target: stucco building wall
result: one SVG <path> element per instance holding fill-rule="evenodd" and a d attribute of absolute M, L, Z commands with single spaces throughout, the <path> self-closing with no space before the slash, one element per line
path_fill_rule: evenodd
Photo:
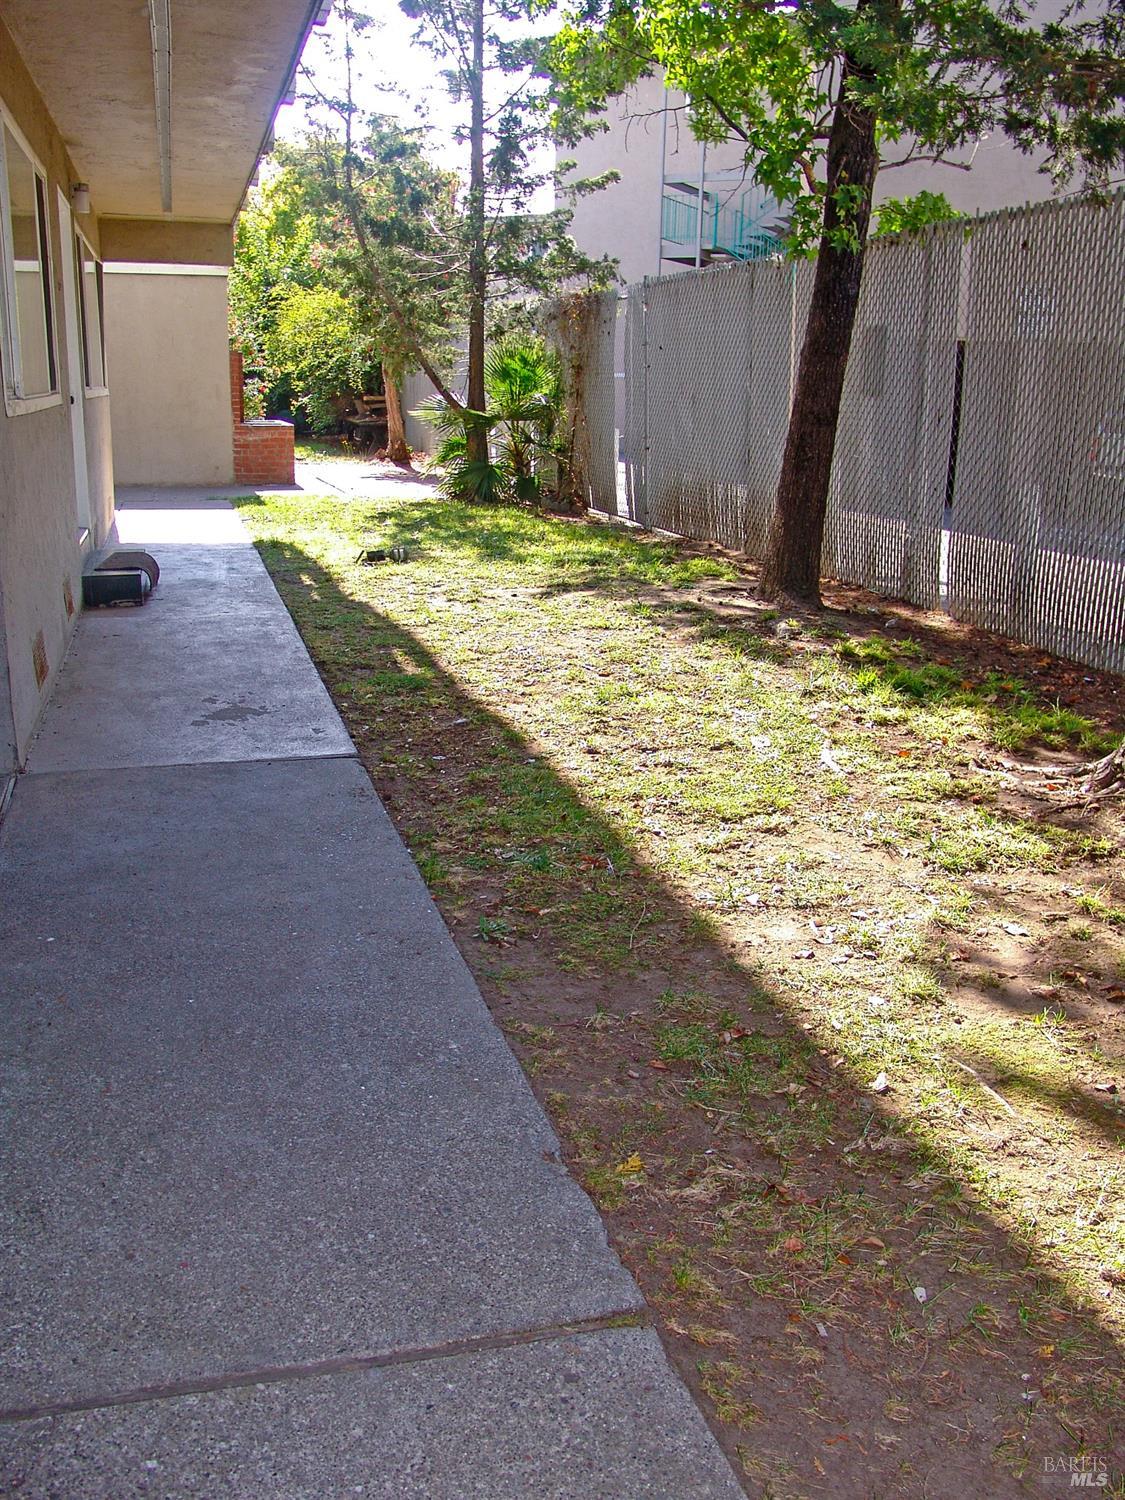
<path fill-rule="evenodd" d="M 604 118 L 608 129 L 580 142 L 573 152 L 577 176 L 585 178 L 616 170 L 620 180 L 577 201 L 571 231 L 580 249 L 593 256 L 609 255 L 618 261 L 620 279 L 627 284 L 682 268 L 660 260 L 662 160 L 667 181 L 698 182 L 701 157 L 700 147 L 689 129 L 681 95 L 668 92 L 659 76 L 640 80 L 634 88 L 611 101 Z M 707 173 L 739 169 L 744 153 L 734 142 L 707 148 Z"/>
<path fill-rule="evenodd" d="M 82 554 L 71 431 L 70 398 L 83 403 L 86 447 L 91 483 L 88 547 L 102 544 L 112 523 L 113 503 L 110 469 L 109 398 L 69 389 L 62 276 L 71 247 L 62 243 L 58 204 L 58 190 L 67 195 L 77 175 L 62 140 L 2 21 L 0 21 L 0 98 L 46 174 L 59 395 L 43 409 L 9 414 L 0 402 L 0 676 L 0 772 L 22 762 L 66 650 L 80 597 Z M 100 240 L 93 215 L 75 216 L 75 221 L 97 252 Z"/>
<path fill-rule="evenodd" d="M 113 473 L 116 484 L 230 484 L 233 479 L 233 437 L 228 346 L 227 277 L 222 268 L 107 265 L 105 277 L 105 326 L 108 370 L 113 392 Z"/>
<path fill-rule="evenodd" d="M 582 199 L 575 206 L 572 233 L 581 250 L 592 256 L 608 255 L 618 261 L 620 278 L 628 286 L 650 276 L 673 274 L 690 268 L 676 262 L 660 259 L 662 181 L 698 183 L 702 154 L 687 122 L 682 95 L 666 90 L 660 76 L 640 80 L 632 90 L 610 101 L 603 120 L 608 128 L 579 143 L 572 153 L 578 177 L 594 177 L 611 170 L 619 173 L 621 180 Z M 882 170 L 876 180 L 875 201 L 911 196 L 923 190 L 944 193 L 954 208 L 973 215 L 1051 197 L 1052 183 L 1039 169 L 1044 153 L 1023 153 L 999 131 L 958 154 L 954 163 L 917 162 Z M 737 173 L 744 163 L 744 148 L 732 140 L 706 149 L 706 174 Z M 1060 17 L 1064 0 L 1040 0 L 1034 13 L 1037 24 Z M 907 155 L 908 141 L 885 147 L 886 162 Z M 712 191 L 738 193 L 736 179 L 723 188 L 711 183 Z"/>

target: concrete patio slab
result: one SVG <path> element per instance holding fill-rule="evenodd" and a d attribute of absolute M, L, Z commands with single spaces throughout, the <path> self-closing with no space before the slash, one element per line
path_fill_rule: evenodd
<path fill-rule="evenodd" d="M 436 478 L 418 472 L 406 470 L 385 462 L 346 459 L 297 463 L 296 474 L 299 487 L 306 492 L 341 496 L 353 500 L 391 496 L 404 500 L 422 500 L 435 498 L 438 486 Z"/>
<path fill-rule="evenodd" d="M 125 1496 L 201 1500 L 250 1496 L 281 1500 L 325 1500 L 354 1495 L 376 1500 L 641 1500 L 736 1500 L 743 1494 L 651 1330 L 620 1329 L 355 1373 L 195 1395 L 20 1424 L 0 1432 L 0 1488 L 6 1478 L 14 1494 L 112 1500 Z"/>
<path fill-rule="evenodd" d="M 160 584 L 144 606 L 93 610 L 83 616 L 28 763 L 31 772 L 353 754 L 352 742 L 238 516 L 225 500 L 189 509 L 162 501 L 119 511 L 118 530 L 121 544 L 151 549 L 161 568 Z"/>
<path fill-rule="evenodd" d="M 556 1141 L 360 764 L 351 759 L 163 768 L 24 778 L 0 832 L 0 941 L 7 1001 L 2 1014 L 5 1118 L 0 1176 L 6 1205 L 4 1299 L 10 1321 L 0 1403 L 11 1406 L 349 1353 L 375 1353 L 600 1316 L 641 1305 L 637 1288 L 608 1247 L 600 1218 L 558 1159 Z"/>

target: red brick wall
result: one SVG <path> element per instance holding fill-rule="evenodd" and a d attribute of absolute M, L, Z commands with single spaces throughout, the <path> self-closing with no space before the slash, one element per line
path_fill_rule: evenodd
<path fill-rule="evenodd" d="M 230 352 L 230 377 L 232 420 L 237 425 L 244 421 L 244 390 L 243 357 L 241 353 L 232 348 Z"/>
<path fill-rule="evenodd" d="M 282 421 L 255 420 L 245 422 L 243 356 L 232 348 L 230 352 L 230 375 L 232 420 L 234 425 L 234 477 L 236 483 L 259 486 L 270 485 L 292 485 L 294 481 L 294 432 L 292 424 Z"/>
<path fill-rule="evenodd" d="M 236 423 L 234 427 L 234 471 L 236 483 L 256 485 L 292 485 L 294 481 L 294 430 L 291 423 L 283 421 L 254 420 L 248 423 Z"/>

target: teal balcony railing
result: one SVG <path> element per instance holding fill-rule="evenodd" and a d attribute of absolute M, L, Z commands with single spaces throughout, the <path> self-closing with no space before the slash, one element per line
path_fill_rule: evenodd
<path fill-rule="evenodd" d="M 701 250 L 708 259 L 717 254 L 744 260 L 763 258 L 778 253 L 781 248 L 780 238 L 765 226 L 777 216 L 779 205 L 751 188 L 736 202 L 724 201 L 712 190 L 704 192 L 704 201 Z M 682 247 L 688 252 L 694 250 L 699 232 L 699 199 L 665 189 L 662 200 L 662 239 L 665 243 Z"/>

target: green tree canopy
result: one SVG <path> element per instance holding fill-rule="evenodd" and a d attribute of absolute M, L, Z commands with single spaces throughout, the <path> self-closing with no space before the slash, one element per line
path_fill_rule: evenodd
<path fill-rule="evenodd" d="M 331 431 L 338 424 L 344 403 L 352 394 L 373 388 L 379 373 L 380 359 L 371 331 L 365 324 L 361 306 L 334 287 L 322 284 L 310 287 L 294 284 L 276 301 L 274 323 L 265 336 L 264 348 L 269 368 L 282 374 L 289 381 L 315 432 Z"/>
<path fill-rule="evenodd" d="M 546 60 L 556 87 L 556 128 L 570 141 L 600 126 L 596 117 L 611 95 L 658 70 L 669 88 L 684 92 L 693 133 L 708 143 L 738 140 L 754 177 L 794 209 L 793 242 L 800 249 L 815 247 L 825 227 L 826 195 L 834 191 L 841 243 L 852 240 L 863 183 L 829 183 L 828 151 L 834 114 L 841 105 L 871 115 L 881 169 L 906 161 L 950 159 L 988 133 L 1004 132 L 1020 150 L 1045 152 L 1044 168 L 1056 183 L 1103 187 L 1121 166 L 1125 124 L 1125 10 L 1113 0 L 1075 0 L 1062 20 L 1035 25 L 1035 6 L 1022 0 L 799 0 L 709 0 L 581 0 L 558 35 Z"/>
<path fill-rule="evenodd" d="M 428 160 L 419 135 L 386 118 L 373 115 L 349 143 L 327 128 L 311 129 L 300 142 L 281 145 L 267 166 L 266 179 L 239 220 L 231 290 L 232 332 L 265 369 L 275 398 L 287 395 L 304 408 L 316 430 L 335 425 L 345 396 L 375 387 L 381 375 L 387 395 L 391 445 L 404 457 L 405 441 L 396 390 L 405 374 L 420 367 L 422 352 L 439 367 L 449 363 L 464 293 L 449 246 L 457 241 L 455 179 Z"/>
<path fill-rule="evenodd" d="M 1003 131 L 1021 151 L 1041 150 L 1054 181 L 1102 191 L 1125 160 L 1125 10 L 1118 0 L 1073 0 L 1059 20 L 1036 24 L 1033 7 L 1014 0 L 707 0 L 578 0 L 547 58 L 556 90 L 558 130 L 568 141 L 594 129 L 609 97 L 655 71 L 688 97 L 691 128 L 702 141 L 741 141 L 748 170 L 792 209 L 792 247 L 820 251 L 761 586 L 769 594 L 818 603 L 820 557 L 834 445 L 877 173 L 898 161 L 947 158 L 988 132 Z"/>

